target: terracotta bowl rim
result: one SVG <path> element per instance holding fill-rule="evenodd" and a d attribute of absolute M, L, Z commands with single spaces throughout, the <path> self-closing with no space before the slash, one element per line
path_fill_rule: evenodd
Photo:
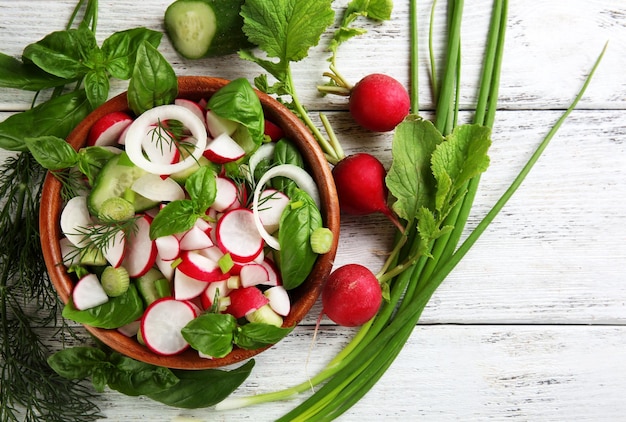
<path fill-rule="evenodd" d="M 284 326 L 293 326 L 298 324 L 310 310 L 318 299 L 325 280 L 332 269 L 338 246 L 340 217 L 337 195 L 330 168 L 319 146 L 309 130 L 295 115 L 282 104 L 269 95 L 256 91 L 268 119 L 281 126 L 287 137 L 297 144 L 320 190 L 324 223 L 335 235 L 330 252 L 319 256 L 312 273 L 303 285 L 293 291 L 294 299 L 291 313 L 286 317 Z M 90 333 L 112 349 L 125 355 L 146 363 L 177 369 L 203 369 L 221 367 L 241 362 L 269 348 L 246 350 L 235 348 L 227 357 L 216 359 L 208 359 L 200 358 L 197 352 L 190 348 L 182 354 L 170 356 L 160 356 L 141 345 L 133 338 L 127 337 L 116 330 L 102 329 L 89 326 L 84 326 Z M 59 241 L 61 234 L 58 222 L 62 205 L 60 194 L 61 184 L 53 175 L 48 174 L 43 184 L 40 215 L 40 228 L 42 251 L 49 274 L 56 291 L 64 304 L 68 302 L 74 282 L 61 263 L 61 255 Z M 111 111 L 128 111 L 126 91 L 114 97 L 88 115 L 68 136 L 67 141 L 77 150 L 86 144 L 86 136 L 89 129 L 98 118 Z M 207 98 L 218 89 L 228 83 L 227 79 L 204 76 L 179 76 L 178 80 L 179 88 L 179 97 L 195 99 Z"/>

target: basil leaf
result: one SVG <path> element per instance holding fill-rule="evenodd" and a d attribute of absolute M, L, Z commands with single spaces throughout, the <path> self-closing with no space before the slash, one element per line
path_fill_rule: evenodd
<path fill-rule="evenodd" d="M 143 314 L 144 307 L 143 302 L 134 285 L 130 285 L 128 290 L 121 296 L 110 298 L 105 304 L 86 310 L 79 310 L 74 307 L 73 303 L 70 299 L 63 309 L 62 316 L 73 321 L 94 327 L 110 329 L 118 328 L 136 320 Z"/>
<path fill-rule="evenodd" d="M 116 32 L 104 40 L 101 48 L 106 66 L 106 70 L 114 77 L 124 80 L 130 79 L 132 75 L 138 48 L 144 40 L 156 48 L 161 43 L 162 33 L 144 28 L 134 28 L 129 30 L 121 31 Z"/>
<path fill-rule="evenodd" d="M 100 171 L 106 164 L 112 158 L 116 155 L 115 153 L 106 148 L 98 146 L 92 146 L 90 147 L 81 148 L 78 153 L 78 167 L 82 174 L 84 174 L 88 179 L 90 185 L 93 186 L 96 178 Z"/>
<path fill-rule="evenodd" d="M 84 85 L 87 97 L 92 107 L 96 108 L 103 104 L 108 99 L 110 84 L 109 77 L 104 69 L 100 68 L 89 71 L 85 76 L 84 81 Z"/>
<path fill-rule="evenodd" d="M 253 322 L 240 326 L 235 337 L 235 344 L 244 349 L 256 349 L 277 343 L 290 333 L 293 329 L 293 327 L 284 328 L 269 324 L 254 322 Z"/>
<path fill-rule="evenodd" d="M 386 183 L 390 192 L 396 199 L 392 206 L 395 213 L 400 217 L 408 221 L 413 219 L 418 209 L 423 206 L 430 209 L 434 208 L 436 185 L 431 169 L 431 157 L 434 150 L 445 139 L 430 121 L 414 118 L 402 122 L 396 127 L 392 143 L 392 164 L 386 176 Z"/>
<path fill-rule="evenodd" d="M 73 166 L 78 162 L 79 158 L 78 153 L 63 139 L 52 136 L 44 136 L 36 138 L 29 138 L 25 139 L 25 143 L 33 156 L 42 167 L 52 171 L 65 169 Z"/>
<path fill-rule="evenodd" d="M 137 50 L 135 64 L 128 88 L 128 102 L 131 109 L 138 115 L 142 114 L 143 112 L 156 106 L 172 103 L 176 97 L 178 91 L 176 74 L 167 60 L 148 42 L 144 40 L 140 44 Z"/>
<path fill-rule="evenodd" d="M 182 232 L 191 228 L 195 223 L 198 217 L 194 201 L 193 200 L 178 200 L 170 202 L 157 213 L 150 226 L 150 238 L 155 239 L 159 237 Z"/>
<path fill-rule="evenodd" d="M 70 379 L 82 379 L 92 375 L 96 367 L 103 365 L 106 361 L 106 355 L 104 351 L 93 347 L 74 347 L 72 348 L 64 349 L 57 352 L 48 357 L 47 361 L 49 365 L 56 373 L 65 378 Z"/>
<path fill-rule="evenodd" d="M 0 53 L 0 87 L 33 91 L 37 91 L 45 89 L 64 85 L 73 80 L 57 77 L 46 72 L 31 63 L 24 63 L 13 57 Z"/>
<path fill-rule="evenodd" d="M 304 161 L 300 152 L 291 142 L 286 139 L 282 139 L 275 143 L 275 146 L 273 158 L 274 158 L 274 165 L 287 164 L 291 164 L 303 168 L 304 166 Z M 290 188 L 297 185 L 291 179 L 280 176 L 272 179 L 271 183 L 274 188 L 283 192 L 288 192 Z"/>
<path fill-rule="evenodd" d="M 75 79 L 80 77 L 87 73 L 89 67 L 85 64 L 85 60 L 93 50 L 98 48 L 95 37 L 92 31 L 82 24 L 78 29 L 74 29 L 52 32 L 39 41 L 29 45 L 24 49 L 23 54 L 24 59 L 30 61 L 48 73 L 62 78 L 71 79 Z"/>
<path fill-rule="evenodd" d="M 131 396 L 146 395 L 160 392 L 176 385 L 180 381 L 170 369 L 145 363 L 129 358 L 118 353 L 112 353 L 109 359 L 112 365 L 108 380 L 109 387 L 124 394 Z"/>
<path fill-rule="evenodd" d="M 29 110 L 15 114 L 0 123 L 0 148 L 13 151 L 26 151 L 27 149 L 24 139 L 29 138 L 36 138 L 40 136 L 47 135 L 66 138 L 78 123 L 84 119 L 91 110 L 91 108 L 83 90 L 78 90 L 47 101 Z"/>
<path fill-rule="evenodd" d="M 232 315 L 228 314 L 205 313 L 191 321 L 181 330 L 183 336 L 191 346 L 193 348 L 206 355 L 217 358 L 223 357 L 232 351 L 234 333 L 237 327 L 237 321 Z"/>
<path fill-rule="evenodd" d="M 170 406 L 189 409 L 210 407 L 222 401 L 240 386 L 247 378 L 250 374 L 256 362 L 252 359 L 237 368 L 229 371 L 212 369 L 197 371 L 191 371 L 173 370 L 173 373 L 180 379 L 179 383 L 171 388 L 158 393 L 148 395 L 148 397 L 154 400 Z"/>
<path fill-rule="evenodd" d="M 281 273 L 284 287 L 289 290 L 302 284 L 310 272 L 318 255 L 310 247 L 310 236 L 313 231 L 322 226 L 322 217 L 312 198 L 305 192 L 297 188 L 292 190 L 289 204 L 284 210 L 280 220 L 278 238 L 280 246 L 279 257 Z"/>
<path fill-rule="evenodd" d="M 202 166 L 191 175 L 188 178 L 185 183 L 185 188 L 196 207 L 196 213 L 203 214 L 215 201 L 217 192 L 216 181 L 216 176 L 212 168 L 208 166 Z"/>
<path fill-rule="evenodd" d="M 237 122 L 244 126 L 249 134 L 254 145 L 260 145 L 264 139 L 264 115 L 261 103 L 258 97 L 247 79 L 243 78 L 239 78 L 230 82 L 218 90 L 209 100 L 207 107 L 220 117 Z M 245 134 L 241 135 L 233 135 L 234 139 L 245 137 Z M 246 148 L 245 142 L 240 142 L 247 152 L 251 147 Z"/>

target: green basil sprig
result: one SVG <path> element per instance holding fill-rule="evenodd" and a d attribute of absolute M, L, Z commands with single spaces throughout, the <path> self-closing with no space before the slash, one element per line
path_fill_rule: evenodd
<path fill-rule="evenodd" d="M 218 90 L 208 101 L 207 108 L 211 110 L 220 117 L 240 123 L 242 127 L 233 137 L 247 152 L 250 152 L 264 141 L 264 115 L 261 103 L 254 90 L 246 78 L 239 78 L 233 80 Z M 242 130 L 248 133 L 241 133 Z"/>
<path fill-rule="evenodd" d="M 255 363 L 253 359 L 237 368 L 229 371 L 212 369 L 197 371 L 174 370 L 137 361 L 115 352 L 108 354 L 103 350 L 95 347 L 82 346 L 65 349 L 57 352 L 48 358 L 48 364 L 56 373 L 65 378 L 75 380 L 90 378 L 96 390 L 102 392 L 106 386 L 129 396 L 138 396 L 143 395 L 170 406 L 182 408 L 204 408 L 217 404 L 233 392 L 249 375 Z"/>
<path fill-rule="evenodd" d="M 150 229 L 150 235 L 151 239 L 155 239 L 159 237 L 182 232 L 189 229 L 194 225 L 198 218 L 206 217 L 206 211 L 210 205 L 214 202 L 217 190 L 215 172 L 211 166 L 202 166 L 189 177 L 185 183 L 185 188 L 189 194 L 190 198 L 170 202 L 156 215 L 151 224 Z"/>
<path fill-rule="evenodd" d="M 234 344 L 244 349 L 252 350 L 271 345 L 278 342 L 292 331 L 292 327 L 283 328 L 264 323 L 252 322 L 238 326 L 236 319 L 231 314 L 205 313 L 191 321 L 182 330 L 182 335 L 194 349 L 204 354 L 217 358 L 224 357 L 232 351 Z"/>
<path fill-rule="evenodd" d="M 143 302 L 135 286 L 131 284 L 126 292 L 122 295 L 117 297 L 109 298 L 108 302 L 90 309 L 82 310 L 76 309 L 71 300 L 65 305 L 62 312 L 62 316 L 73 321 L 94 327 L 110 329 L 118 328 L 134 321 L 142 316 L 144 309 Z"/>
<path fill-rule="evenodd" d="M 307 193 L 300 189 L 295 188 L 290 190 L 290 202 L 283 212 L 280 221 L 280 229 L 278 235 L 278 239 L 281 246 L 279 254 L 280 269 L 284 287 L 289 290 L 301 285 L 311 271 L 317 257 L 310 244 L 311 233 L 323 225 L 321 214 L 314 201 Z"/>

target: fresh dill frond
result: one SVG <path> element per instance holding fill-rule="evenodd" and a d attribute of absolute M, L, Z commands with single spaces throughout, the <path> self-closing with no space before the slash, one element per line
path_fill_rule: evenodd
<path fill-rule="evenodd" d="M 86 255 L 95 252 L 106 253 L 114 244 L 120 240 L 120 236 L 127 239 L 133 236 L 137 231 L 137 221 L 141 216 L 133 216 L 133 217 L 122 221 L 107 219 L 99 219 L 91 225 L 78 227 L 75 233 L 70 233 L 73 235 L 81 236 L 81 244 L 70 249 L 70 251 L 63 256 L 63 262 L 73 262 L 81 258 Z"/>
<path fill-rule="evenodd" d="M 50 327 L 57 327 L 60 302 L 49 280 L 41 249 L 39 233 L 39 212 L 41 189 L 45 171 L 29 153 L 22 153 L 6 160 L 0 167 L 0 242 L 2 246 L 0 253 L 0 421 L 94 421 L 100 417 L 98 408 L 94 402 L 94 393 L 80 384 L 60 377 L 49 366 L 46 359 L 51 352 L 44 342 L 43 336 L 50 332 Z M 64 335 L 68 325 L 61 324 L 62 332 L 54 334 Z"/>
<path fill-rule="evenodd" d="M 182 123 L 177 120 L 168 120 L 165 122 L 159 119 L 154 127 L 150 131 L 150 138 L 162 155 L 163 155 L 175 148 L 182 158 L 183 157 L 191 156 L 196 146 L 191 142 L 189 140 L 189 134 Z"/>

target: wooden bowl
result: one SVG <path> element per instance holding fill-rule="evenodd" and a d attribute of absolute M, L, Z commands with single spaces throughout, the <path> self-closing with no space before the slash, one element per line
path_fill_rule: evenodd
<path fill-rule="evenodd" d="M 284 106 L 268 95 L 257 92 L 267 118 L 280 126 L 287 137 L 299 148 L 311 173 L 319 188 L 322 205 L 321 211 L 325 224 L 334 234 L 334 240 L 331 251 L 319 257 L 308 279 L 299 287 L 291 291 L 292 297 L 292 311 L 284 318 L 284 326 L 293 326 L 298 324 L 316 302 L 325 279 L 331 271 L 337 247 L 340 220 L 339 209 L 335 187 L 327 162 L 317 143 L 306 126 Z M 59 241 L 62 236 L 59 223 L 63 204 L 60 194 L 62 186 L 57 179 L 48 173 L 43 186 L 40 220 L 41 242 L 45 262 L 53 284 L 60 298 L 66 304 L 76 281 L 67 272 L 63 264 Z M 249 358 L 266 349 L 248 350 L 236 348 L 226 357 L 217 359 L 208 359 L 200 358 L 195 350 L 189 349 L 182 354 L 171 356 L 159 356 L 137 342 L 135 338 L 129 338 L 115 330 L 103 329 L 85 326 L 93 335 L 114 350 L 137 360 L 156 365 L 179 369 L 203 369 L 233 364 Z M 129 111 L 125 92 L 108 101 L 89 115 L 76 127 L 67 140 L 76 150 L 86 145 L 87 134 L 90 128 L 99 117 L 114 111 Z M 179 78 L 179 97 L 194 100 L 206 99 L 230 81 L 208 77 L 192 76 Z"/>

